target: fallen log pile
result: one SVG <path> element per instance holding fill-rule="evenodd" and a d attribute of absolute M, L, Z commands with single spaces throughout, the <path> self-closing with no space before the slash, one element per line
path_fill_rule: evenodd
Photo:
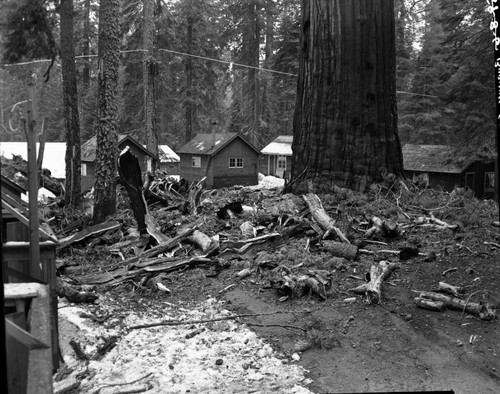
<path fill-rule="evenodd" d="M 458 233 L 462 226 L 438 215 L 438 210 L 412 213 L 413 206 L 402 204 L 402 193 L 412 193 L 408 188 L 401 191 L 391 212 L 397 212 L 397 216 L 385 214 L 384 208 L 373 209 L 373 205 L 366 204 L 366 197 L 338 188 L 330 195 L 320 195 L 310 192 L 302 196 L 282 194 L 281 190 L 240 187 L 205 191 L 202 181 L 190 184 L 184 180 L 158 179 L 148 173 L 142 176 L 136 157 L 126 149 L 119 156 L 119 170 L 122 186 L 120 211 L 105 223 L 89 226 L 83 215 L 54 229 L 60 237 L 58 251 L 58 275 L 71 279 L 62 282 L 61 293 L 78 300 L 85 299 L 80 286 L 112 286 L 129 285 L 138 290 L 171 292 L 163 283 L 170 273 L 196 267 L 204 270 L 207 277 L 216 276 L 228 268 L 234 268 L 234 282 L 220 292 L 224 292 L 246 281 L 258 281 L 263 289 L 273 289 L 282 301 L 302 297 L 313 297 L 323 301 L 348 293 L 357 296 L 348 298 L 377 305 L 385 302 L 384 288 L 389 285 L 392 290 L 396 285 L 388 280 L 401 281 L 406 267 L 413 262 L 439 262 L 448 252 L 447 248 L 424 248 L 415 234 L 425 235 L 425 231 Z M 434 310 L 459 309 L 485 320 L 495 319 L 495 308 L 461 300 L 466 293 L 464 286 L 455 286 L 440 282 L 436 292 L 420 292 L 414 301 L 416 307 Z M 45 209 L 46 221 L 56 222 L 56 217 L 64 217 L 64 208 L 50 203 L 50 209 Z M 100 269 L 80 269 L 91 256 Z M 89 303 L 93 301 L 92 294 L 87 294 Z M 454 268 L 443 272 L 452 273 L 458 269 Z M 72 293 L 70 283 L 77 285 Z M 364 281 L 354 285 L 351 280 Z M 496 241 L 484 245 L 499 245 Z"/>

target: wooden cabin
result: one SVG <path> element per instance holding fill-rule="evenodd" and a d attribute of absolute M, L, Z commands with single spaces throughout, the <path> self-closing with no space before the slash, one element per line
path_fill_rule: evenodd
<path fill-rule="evenodd" d="M 293 135 L 281 135 L 276 138 L 267 145 L 261 150 L 262 155 L 260 166 L 260 172 L 265 175 L 269 175 L 281 178 L 288 178 L 291 170 L 292 150 Z"/>
<path fill-rule="evenodd" d="M 196 182 L 206 177 L 205 185 L 209 188 L 219 188 L 240 185 L 248 186 L 258 184 L 258 166 L 259 152 L 256 148 L 237 133 L 212 133 L 208 134 L 199 134 L 177 151 L 180 157 L 180 176 L 190 182 Z"/>
<path fill-rule="evenodd" d="M 154 172 L 158 165 L 158 158 L 156 154 L 150 151 L 143 146 L 136 140 L 130 136 L 126 135 L 118 135 L 118 151 L 120 152 L 128 146 L 133 154 L 138 157 L 140 167 L 142 172 L 149 171 Z M 81 173 L 82 191 L 90 189 L 93 185 L 95 180 L 95 167 L 96 155 L 97 137 L 95 136 L 81 145 Z"/>
<path fill-rule="evenodd" d="M 429 187 L 436 188 L 440 188 L 446 191 L 451 191 L 456 187 L 466 187 L 472 190 L 477 198 L 493 198 L 495 190 L 495 162 L 493 158 L 487 157 L 476 157 L 458 160 L 452 147 L 445 145 L 421 145 L 405 144 L 402 151 L 406 175 L 416 181 L 417 180 Z"/>
<path fill-rule="evenodd" d="M 180 169 L 180 157 L 167 145 L 158 145 L 159 157 L 159 170 L 163 171 L 169 175 L 179 175 Z"/>

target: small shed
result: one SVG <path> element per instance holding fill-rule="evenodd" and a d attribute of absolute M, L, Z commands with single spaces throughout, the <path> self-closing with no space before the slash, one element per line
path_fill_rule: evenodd
<path fill-rule="evenodd" d="M 159 169 L 165 172 L 169 175 L 179 175 L 179 169 L 180 157 L 167 145 L 159 145 Z"/>
<path fill-rule="evenodd" d="M 458 159 L 454 150 L 451 146 L 443 145 L 423 145 L 405 144 L 402 149 L 404 165 L 404 169 L 407 175 L 415 180 L 418 178 L 426 185 L 433 188 L 441 188 L 446 191 L 451 191 L 456 187 L 466 187 L 474 191 L 476 197 L 481 198 L 491 198 L 494 196 L 495 184 L 495 162 L 493 158 L 485 158 L 475 157 L 464 159 Z"/>
<path fill-rule="evenodd" d="M 258 166 L 259 152 L 256 148 L 237 133 L 211 133 L 209 134 L 199 134 L 178 150 L 180 158 L 180 176 L 190 182 L 196 182 L 206 177 L 205 185 L 210 188 L 229 187 L 235 185 L 258 185 Z"/>
<path fill-rule="evenodd" d="M 263 161 L 261 161 L 261 174 L 275 176 L 281 178 L 285 178 L 289 174 L 291 169 L 292 149 L 293 135 L 281 135 L 276 138 L 261 150 Z"/>
<path fill-rule="evenodd" d="M 93 186 L 95 178 L 95 167 L 96 155 L 97 137 L 95 136 L 81 145 L 81 174 L 82 190 L 90 189 Z M 158 162 L 158 158 L 156 154 L 150 151 L 143 146 L 135 139 L 128 135 L 118 135 L 118 150 L 121 151 L 128 146 L 133 154 L 138 157 L 139 163 L 142 171 L 153 171 L 156 169 Z"/>

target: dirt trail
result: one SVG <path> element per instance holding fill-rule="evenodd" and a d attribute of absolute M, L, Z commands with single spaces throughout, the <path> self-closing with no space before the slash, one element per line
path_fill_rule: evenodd
<path fill-rule="evenodd" d="M 323 393 L 399 391 L 453 390 L 457 393 L 498 393 L 500 389 L 499 358 L 491 351 L 488 360 L 484 361 L 485 350 L 467 343 L 465 329 L 461 330 L 454 312 L 450 312 L 449 330 L 444 334 L 440 334 L 432 328 L 433 315 L 426 324 L 417 327 L 403 317 L 378 306 L 368 306 L 359 302 L 349 305 L 327 302 L 324 308 L 312 312 L 306 318 L 312 325 L 311 330 L 317 329 L 317 344 L 301 354 L 300 365 L 307 369 L 313 382 L 309 388 L 314 392 Z M 227 293 L 227 298 L 234 310 L 262 313 L 271 311 L 268 295 L 258 295 L 253 291 L 237 289 Z M 300 332 L 276 327 L 254 327 L 257 333 L 288 354 L 294 353 L 294 347 L 302 336 Z M 299 315 L 277 315 L 273 316 L 262 316 L 259 320 L 260 325 L 272 324 L 279 325 L 298 324 Z M 492 330 L 493 337 L 500 338 L 497 323 L 487 324 L 479 321 L 473 331 Z M 317 304 L 302 301 L 293 305 L 292 309 L 298 311 L 309 308 L 313 311 Z M 457 338 L 461 339 L 463 346 L 456 344 Z M 498 350 L 498 344 L 492 344 Z"/>

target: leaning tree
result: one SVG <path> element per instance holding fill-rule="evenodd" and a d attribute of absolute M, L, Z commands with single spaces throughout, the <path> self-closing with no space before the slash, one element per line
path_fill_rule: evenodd
<path fill-rule="evenodd" d="M 302 0 L 302 29 L 297 97 L 294 118 L 293 154 L 290 190 L 296 192 L 304 191 L 310 181 L 324 191 L 335 185 L 363 191 L 372 183 L 382 180 L 386 174 L 401 175 L 403 171 L 401 147 L 397 132 L 397 116 L 395 74 L 395 21 L 393 0 Z"/>

